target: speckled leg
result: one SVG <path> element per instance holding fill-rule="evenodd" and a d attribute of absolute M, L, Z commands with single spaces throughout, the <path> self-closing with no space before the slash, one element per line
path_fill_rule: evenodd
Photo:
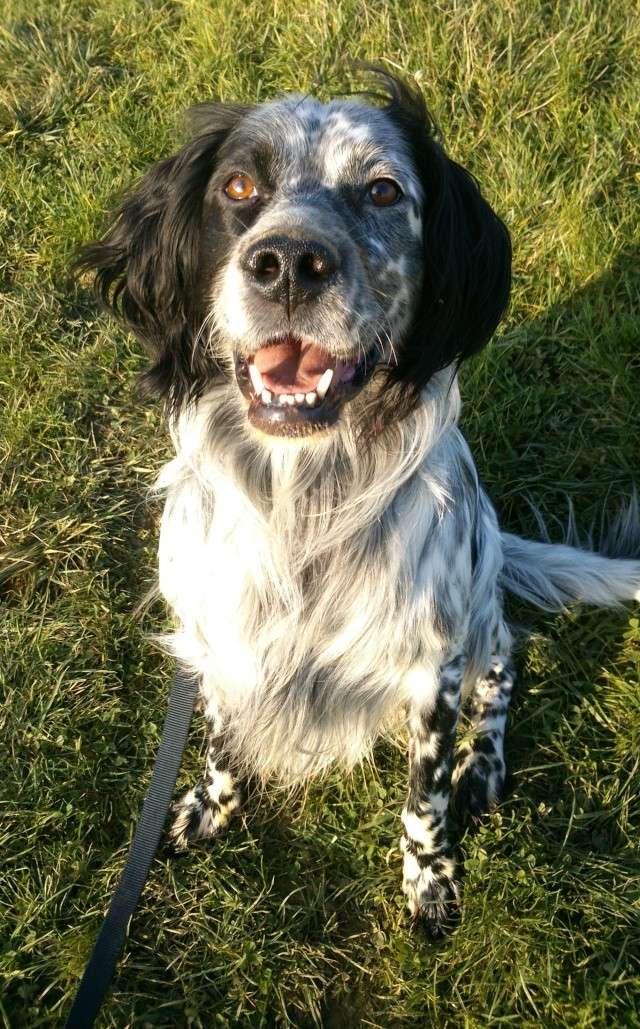
<path fill-rule="evenodd" d="M 185 851 L 191 843 L 217 835 L 226 829 L 233 815 L 239 811 L 241 804 L 241 794 L 224 752 L 224 737 L 221 717 L 208 711 L 206 717 L 208 729 L 208 741 L 204 776 L 194 787 L 186 792 L 172 807 L 172 822 L 167 835 L 167 850 L 177 854 Z"/>
<path fill-rule="evenodd" d="M 504 741 L 507 715 L 515 678 L 513 668 L 507 656 L 496 656 L 492 660 L 490 670 L 485 678 L 477 682 L 471 695 L 470 722 L 471 737 L 461 745 L 456 754 L 453 778 L 456 809 L 463 820 L 478 817 L 494 808 L 502 797 L 505 780 Z"/>
<path fill-rule="evenodd" d="M 414 704 L 409 717 L 409 791 L 402 817 L 405 832 L 401 842 L 404 858 L 403 888 L 411 915 L 420 920 L 430 936 L 435 939 L 454 927 L 458 912 L 460 891 L 449 824 L 449 804 L 455 734 L 459 711 L 464 663 L 463 656 L 457 656 L 441 668 L 435 705 L 424 711 Z"/>

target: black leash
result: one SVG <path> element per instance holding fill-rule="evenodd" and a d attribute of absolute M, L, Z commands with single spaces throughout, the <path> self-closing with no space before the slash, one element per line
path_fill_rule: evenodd
<path fill-rule="evenodd" d="M 142 811 L 121 877 L 102 925 L 65 1025 L 65 1029 L 88 1029 L 92 1027 L 112 978 L 125 937 L 128 923 L 137 906 L 152 861 L 157 849 L 170 803 L 185 745 L 198 688 L 197 678 L 178 666 L 171 690 L 164 728 L 150 783 L 144 801 Z"/>

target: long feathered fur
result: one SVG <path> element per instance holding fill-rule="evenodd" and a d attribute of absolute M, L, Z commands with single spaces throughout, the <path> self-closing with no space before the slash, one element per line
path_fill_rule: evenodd
<path fill-rule="evenodd" d="M 572 510 L 565 542 L 557 543 L 527 540 L 508 533 L 501 533 L 504 558 L 501 580 L 506 590 L 547 611 L 559 611 L 577 602 L 606 607 L 617 606 L 625 602 L 640 599 L 640 515 L 637 495 L 635 491 L 628 504 L 619 512 L 601 538 L 597 553 L 592 548 L 592 538 L 583 545 L 577 534 Z M 540 518 L 539 523 L 546 535 L 544 524 Z"/>
<path fill-rule="evenodd" d="M 606 557 L 571 545 L 529 541 L 499 530 L 493 508 L 478 483 L 471 455 L 457 427 L 460 394 L 446 373 L 434 377 L 418 409 L 364 454 L 349 427 L 310 448 L 286 444 L 266 450 L 245 433 L 235 392 L 220 387 L 174 425 L 177 458 L 164 469 L 157 486 L 167 495 L 160 545 L 160 586 L 179 618 L 180 627 L 168 643 L 175 654 L 203 675 L 203 693 L 224 707 L 228 718 L 226 745 L 247 772 L 294 782 L 337 761 L 349 767 L 362 757 L 380 732 L 393 724 L 410 693 L 412 666 L 428 664 L 434 681 L 442 657 L 462 641 L 468 656 L 467 685 L 487 669 L 497 633 L 508 634 L 500 617 L 502 588 L 548 610 L 559 610 L 577 601 L 606 606 L 639 597 L 640 561 Z M 632 503 L 612 534 L 618 552 L 638 539 L 637 505 Z"/>
<path fill-rule="evenodd" d="M 181 626 L 169 644 L 177 655 L 204 675 L 204 690 L 217 695 L 228 714 L 227 744 L 239 762 L 255 773 L 297 779 L 337 760 L 349 766 L 361 757 L 384 726 L 393 721 L 406 697 L 406 681 L 413 664 L 427 661 L 435 677 L 443 654 L 470 629 L 476 641 L 472 667 L 486 667 L 496 613 L 486 601 L 495 590 L 500 538 L 491 509 L 480 511 L 480 544 L 472 570 L 470 532 L 478 515 L 479 490 L 469 451 L 456 427 L 459 405 L 458 389 L 447 374 L 434 377 L 421 406 L 364 454 L 349 428 L 308 449 L 285 444 L 268 452 L 245 435 L 235 393 L 218 390 L 174 426 L 177 458 L 164 470 L 157 485 L 167 493 L 160 548 L 160 588 L 179 616 Z M 478 595 L 475 605 L 463 601 L 474 589 Z"/>

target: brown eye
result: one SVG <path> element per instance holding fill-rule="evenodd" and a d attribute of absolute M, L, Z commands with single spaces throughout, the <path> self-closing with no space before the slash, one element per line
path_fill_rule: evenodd
<path fill-rule="evenodd" d="M 236 174 L 227 183 L 224 188 L 224 192 L 230 199 L 239 201 L 249 199 L 257 195 L 255 184 L 249 176 L 242 174 Z"/>
<path fill-rule="evenodd" d="M 369 188 L 369 194 L 374 204 L 378 206 L 389 206 L 397 201 L 401 195 L 400 189 L 396 183 L 389 179 L 381 178 L 373 182 Z"/>

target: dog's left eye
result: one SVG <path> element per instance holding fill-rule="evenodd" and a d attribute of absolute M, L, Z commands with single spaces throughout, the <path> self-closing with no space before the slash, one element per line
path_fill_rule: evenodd
<path fill-rule="evenodd" d="M 227 182 L 224 188 L 224 192 L 230 199 L 238 201 L 250 199 L 257 196 L 257 190 L 254 182 L 248 175 L 240 174 L 236 174 Z"/>
<path fill-rule="evenodd" d="M 400 188 L 393 180 L 386 178 L 381 178 L 372 182 L 369 186 L 369 195 L 373 203 L 377 206 L 389 206 L 397 201 L 402 195 Z"/>

